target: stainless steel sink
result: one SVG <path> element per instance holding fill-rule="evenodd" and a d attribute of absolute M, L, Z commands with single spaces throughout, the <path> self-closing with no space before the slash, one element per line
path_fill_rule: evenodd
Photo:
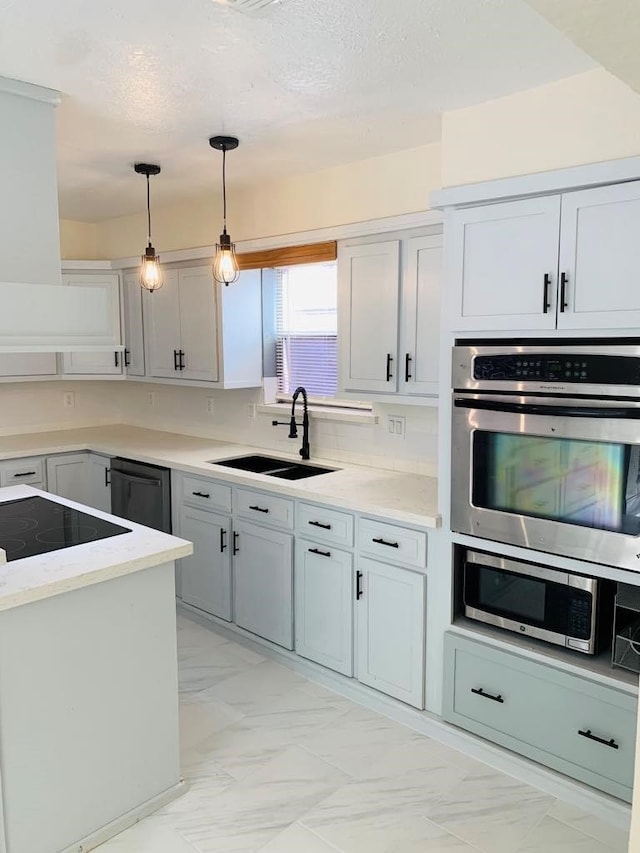
<path fill-rule="evenodd" d="M 254 473 L 261 473 L 266 475 L 289 480 L 296 480 L 316 476 L 338 470 L 289 460 L 285 460 L 263 455 L 255 454 L 222 460 L 212 460 L 209 464 L 217 465 Z"/>

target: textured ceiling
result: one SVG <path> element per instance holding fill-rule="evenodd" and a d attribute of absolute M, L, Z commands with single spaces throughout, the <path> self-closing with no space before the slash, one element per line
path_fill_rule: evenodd
<path fill-rule="evenodd" d="M 208 147 L 207 137 L 218 132 L 240 136 L 242 146 L 227 158 L 230 184 L 304 172 L 422 145 L 439 139 L 439 113 L 510 93 L 589 69 L 595 64 L 522 0 L 283 0 L 251 11 L 245 2 L 243 11 L 216 0 L 0 0 L 0 74 L 59 89 L 65 98 L 58 114 L 58 154 L 61 216 L 92 221 L 140 210 L 144 203 L 144 188 L 130 166 L 137 160 L 161 163 L 164 172 L 152 183 L 155 204 L 206 191 L 219 192 L 221 156 Z"/>
<path fill-rule="evenodd" d="M 546 18 L 573 42 L 636 91 L 640 93 L 640 56 L 638 50 L 640 42 L 640 5 L 637 0 L 527 0 L 528 4 Z"/>

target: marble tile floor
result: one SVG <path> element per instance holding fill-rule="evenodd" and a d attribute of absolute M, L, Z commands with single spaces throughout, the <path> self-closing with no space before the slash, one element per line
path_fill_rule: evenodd
<path fill-rule="evenodd" d="M 180 614 L 178 628 L 181 704 L 182 770 L 190 788 L 181 798 L 98 848 L 99 853 L 479 853 L 622 853 L 627 850 L 627 834 L 538 790 L 337 695 Z"/>

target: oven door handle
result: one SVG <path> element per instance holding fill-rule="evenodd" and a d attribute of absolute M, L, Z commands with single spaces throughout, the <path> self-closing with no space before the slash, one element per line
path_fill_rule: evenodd
<path fill-rule="evenodd" d="M 454 398 L 454 407 L 521 414 L 595 418 L 632 419 L 640 419 L 640 408 L 615 407 L 580 406 L 564 405 L 560 404 L 552 405 L 529 403 L 518 403 L 506 401 L 460 398 Z"/>

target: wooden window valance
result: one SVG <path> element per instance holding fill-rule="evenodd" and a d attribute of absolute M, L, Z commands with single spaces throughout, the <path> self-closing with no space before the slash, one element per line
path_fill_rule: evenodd
<path fill-rule="evenodd" d="M 274 249 L 236 254 L 240 270 L 269 268 L 334 261 L 337 257 L 337 241 L 326 241 L 328 242 L 285 247 Z"/>

